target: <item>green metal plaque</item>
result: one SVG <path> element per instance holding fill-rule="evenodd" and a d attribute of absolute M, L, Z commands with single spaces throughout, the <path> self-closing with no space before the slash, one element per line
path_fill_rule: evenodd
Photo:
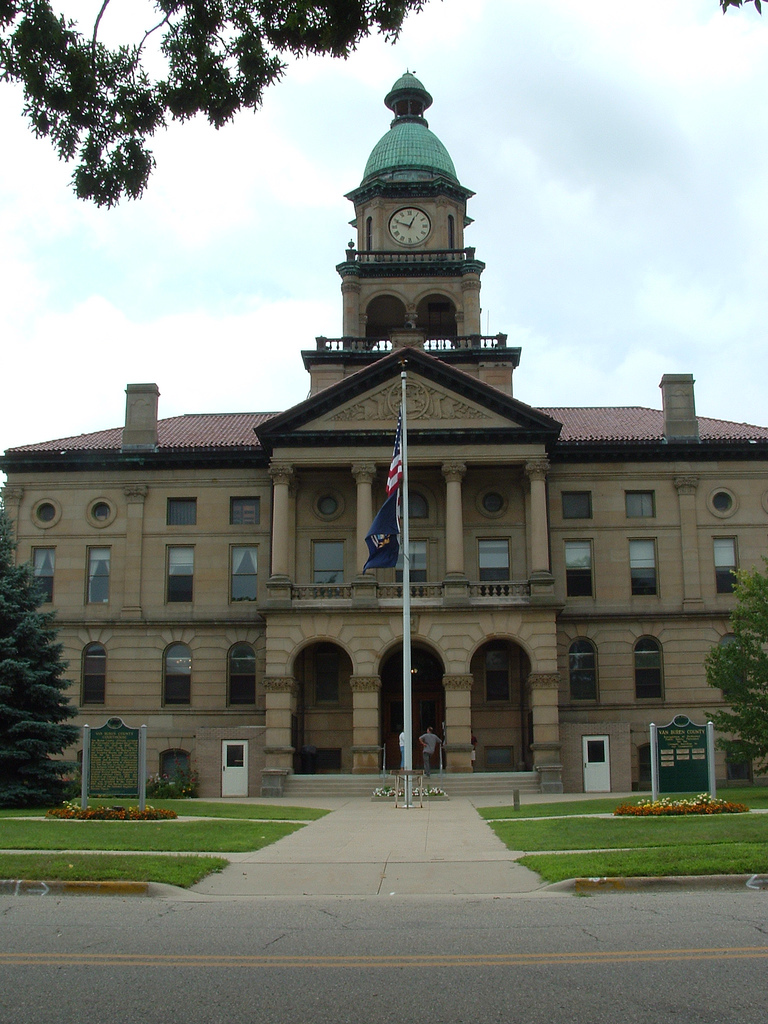
<path fill-rule="evenodd" d="M 139 741 L 140 731 L 126 726 L 120 718 L 111 718 L 102 728 L 91 729 L 90 744 L 90 775 L 88 789 L 90 795 L 100 797 L 139 797 Z"/>
<path fill-rule="evenodd" d="M 707 725 L 694 725 L 686 715 L 678 715 L 666 726 L 660 726 L 657 731 L 658 753 L 658 791 L 662 793 L 683 792 L 705 792 L 709 790 L 709 774 Z"/>

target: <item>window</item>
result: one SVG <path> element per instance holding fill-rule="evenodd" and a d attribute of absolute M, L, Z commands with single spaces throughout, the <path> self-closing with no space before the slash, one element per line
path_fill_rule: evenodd
<path fill-rule="evenodd" d="M 88 576 L 87 603 L 105 603 L 109 602 L 110 548 L 88 548 Z"/>
<path fill-rule="evenodd" d="M 510 666 L 509 651 L 506 645 L 500 644 L 487 646 L 485 653 L 485 669 L 486 701 L 508 701 L 510 697 Z"/>
<path fill-rule="evenodd" d="M 229 682 L 228 701 L 229 705 L 251 705 L 255 703 L 256 681 L 256 659 L 254 651 L 249 643 L 237 643 L 230 649 L 228 661 L 228 678 Z"/>
<path fill-rule="evenodd" d="M 638 518 L 655 517 L 655 496 L 653 491 L 625 491 L 626 514 L 628 518 Z"/>
<path fill-rule="evenodd" d="M 425 497 L 421 494 L 417 492 L 410 492 L 408 496 L 409 512 L 409 518 L 413 518 L 424 519 L 428 518 L 429 512 L 428 503 Z"/>
<path fill-rule="evenodd" d="M 53 601 L 53 591 L 55 556 L 55 548 L 36 548 L 33 554 L 33 571 L 39 590 L 43 598 L 43 603 L 49 603 Z"/>
<path fill-rule="evenodd" d="M 478 545 L 479 579 L 483 581 L 505 581 L 510 579 L 509 543 L 507 539 L 480 539 Z"/>
<path fill-rule="evenodd" d="M 177 779 L 182 776 L 187 775 L 190 771 L 190 754 L 186 751 L 178 748 L 163 751 L 160 756 L 160 771 L 161 775 L 165 776 L 170 780 Z"/>
<path fill-rule="evenodd" d="M 718 512 L 722 514 L 728 513 L 732 508 L 734 503 L 733 496 L 727 491 L 722 490 L 716 492 L 711 499 L 712 507 Z"/>
<path fill-rule="evenodd" d="M 313 547 L 313 583 L 320 584 L 343 583 L 343 553 L 344 547 L 342 541 L 315 541 Z"/>
<path fill-rule="evenodd" d="M 577 639 L 570 645 L 568 654 L 570 694 L 572 700 L 597 700 L 597 688 L 596 651 L 594 645 L 587 639 Z"/>
<path fill-rule="evenodd" d="M 564 519 L 571 519 L 592 518 L 591 491 L 571 491 L 561 493 L 562 507 L 562 515 Z"/>
<path fill-rule="evenodd" d="M 260 521 L 260 498 L 255 497 L 234 497 L 230 498 L 230 524 L 235 525 L 258 525 Z"/>
<path fill-rule="evenodd" d="M 245 547 L 232 547 L 231 591 L 230 596 L 232 601 L 253 601 L 257 599 L 257 547 L 253 546 Z"/>
<path fill-rule="evenodd" d="M 196 498 L 169 498 L 167 502 L 167 525 L 196 525 Z"/>
<path fill-rule="evenodd" d="M 635 690 L 637 699 L 661 699 L 663 695 L 662 690 L 662 678 L 661 647 L 657 640 L 651 637 L 643 637 L 638 640 L 634 647 L 634 662 Z"/>
<path fill-rule="evenodd" d="M 106 651 L 103 645 L 99 643 L 93 643 L 86 646 L 83 652 L 82 669 L 82 704 L 105 704 L 106 665 Z"/>
<path fill-rule="evenodd" d="M 499 492 L 493 491 L 489 491 L 483 495 L 481 500 L 482 509 L 488 514 L 494 516 L 498 515 L 504 511 L 505 507 L 505 501 L 503 497 Z"/>
<path fill-rule="evenodd" d="M 454 216 L 449 214 L 447 219 L 448 231 L 448 249 L 451 250 L 455 248 L 455 223 Z"/>
<path fill-rule="evenodd" d="M 593 595 L 591 541 L 565 541 L 566 591 L 568 597 Z"/>
<path fill-rule="evenodd" d="M 373 242 L 372 217 L 366 218 L 365 243 L 365 247 L 369 252 L 373 247 Z"/>
<path fill-rule="evenodd" d="M 169 547 L 168 555 L 167 603 L 188 602 L 193 601 L 194 547 Z"/>
<path fill-rule="evenodd" d="M 91 515 L 93 519 L 99 522 L 104 522 L 110 519 L 112 512 L 110 505 L 106 502 L 102 501 L 97 501 L 91 508 Z"/>
<path fill-rule="evenodd" d="M 736 538 L 714 538 L 714 559 L 716 583 L 716 591 L 720 594 L 727 594 L 732 593 L 736 580 L 734 573 L 737 567 L 736 558 Z"/>
<path fill-rule="evenodd" d="M 655 550 L 655 540 L 629 540 L 630 559 L 631 591 L 632 595 L 655 595 L 657 591 L 657 580 Z"/>
<path fill-rule="evenodd" d="M 325 494 L 318 498 L 316 505 L 317 512 L 322 516 L 328 518 L 332 518 L 336 516 L 340 509 L 340 504 L 338 499 L 332 494 Z"/>
<path fill-rule="evenodd" d="M 52 523 L 56 517 L 57 513 L 56 507 L 50 502 L 41 502 L 37 507 L 36 514 L 39 521 L 48 524 Z"/>
<path fill-rule="evenodd" d="M 163 684 L 164 704 L 169 705 L 189 705 L 191 701 L 191 653 L 189 647 L 182 643 L 174 643 L 168 647 L 164 660 L 164 679 Z"/>
<path fill-rule="evenodd" d="M 409 579 L 411 583 L 427 582 L 427 542 L 423 540 L 409 541 L 410 563 Z M 403 582 L 403 550 L 401 546 L 396 567 L 396 582 Z"/>
<path fill-rule="evenodd" d="M 316 649 L 314 658 L 315 678 L 315 698 L 317 703 L 339 703 L 339 651 L 329 645 L 322 645 Z"/>

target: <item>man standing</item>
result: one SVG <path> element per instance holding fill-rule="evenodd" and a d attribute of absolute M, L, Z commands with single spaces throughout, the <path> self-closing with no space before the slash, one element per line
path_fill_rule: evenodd
<path fill-rule="evenodd" d="M 424 734 L 419 737 L 419 741 L 422 747 L 423 757 L 424 773 L 428 778 L 431 774 L 430 757 L 442 743 L 439 737 L 433 732 L 432 726 L 429 726 Z"/>

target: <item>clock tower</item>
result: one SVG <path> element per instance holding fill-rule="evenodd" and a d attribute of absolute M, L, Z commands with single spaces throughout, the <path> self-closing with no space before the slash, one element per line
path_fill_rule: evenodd
<path fill-rule="evenodd" d="M 390 338 L 391 331 L 414 327 L 428 338 L 456 339 L 480 334 L 480 277 L 484 264 L 475 259 L 474 249 L 464 248 L 464 230 L 471 222 L 466 213 L 466 203 L 474 193 L 460 184 L 452 160 L 444 145 L 430 129 L 424 115 L 433 99 L 416 76 L 407 71 L 394 85 L 384 100 L 394 115 L 389 129 L 370 154 L 360 186 L 346 195 L 355 205 L 356 242 L 350 242 L 346 261 L 338 266 L 344 299 L 344 336 L 374 339 Z"/>

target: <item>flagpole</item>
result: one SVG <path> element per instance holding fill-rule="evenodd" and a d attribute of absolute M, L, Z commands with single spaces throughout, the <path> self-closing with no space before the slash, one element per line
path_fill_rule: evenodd
<path fill-rule="evenodd" d="M 403 703 L 405 750 L 405 769 L 412 770 L 413 766 L 412 680 L 411 671 L 410 559 L 409 538 L 409 497 L 408 484 L 406 387 L 407 373 L 404 368 L 401 372 L 401 446 L 402 468 L 401 507 L 401 531 L 403 566 L 403 599 L 402 603 L 403 625 Z M 412 775 L 406 775 L 404 802 L 406 808 L 412 807 Z"/>

